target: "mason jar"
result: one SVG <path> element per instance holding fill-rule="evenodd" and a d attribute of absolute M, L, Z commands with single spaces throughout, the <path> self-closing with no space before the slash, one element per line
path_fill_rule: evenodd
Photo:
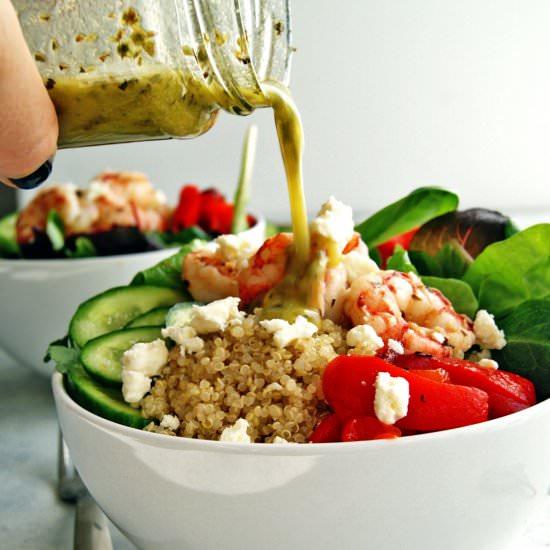
<path fill-rule="evenodd" d="M 173 137 L 190 138 L 202 134 L 212 126 L 220 109 L 243 116 L 267 104 L 260 85 L 268 80 L 288 85 L 291 58 L 289 0 L 13 0 L 27 42 L 57 111 L 60 127 L 59 147 L 70 147 Z"/>

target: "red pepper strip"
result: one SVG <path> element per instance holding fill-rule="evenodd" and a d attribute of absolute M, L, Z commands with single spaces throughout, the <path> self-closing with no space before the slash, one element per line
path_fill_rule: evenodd
<path fill-rule="evenodd" d="M 419 228 L 415 228 L 415 229 L 397 236 L 391 238 L 376 247 L 380 253 L 382 261 L 382 265 L 385 266 L 388 258 L 393 254 L 394 250 L 397 245 L 401 245 L 405 250 L 408 250 L 412 239 Z"/>
<path fill-rule="evenodd" d="M 205 231 L 222 234 L 230 233 L 231 229 L 231 225 L 233 218 L 233 205 L 227 202 L 221 193 L 214 189 L 207 189 L 201 193 L 201 208 L 199 218 L 199 224 Z"/>
<path fill-rule="evenodd" d="M 387 425 L 381 422 L 376 417 L 367 417 L 353 418 L 346 422 L 341 431 L 341 440 L 345 442 L 369 440 L 382 439 L 394 439 L 401 436 L 401 431 L 396 427 L 391 425 Z"/>
<path fill-rule="evenodd" d="M 181 189 L 178 204 L 173 215 L 171 226 L 172 232 L 177 232 L 181 230 L 199 224 L 199 217 L 201 201 L 201 193 L 198 187 L 191 185 L 186 185 Z"/>
<path fill-rule="evenodd" d="M 433 381 L 442 383 L 446 383 L 450 382 L 450 378 L 449 373 L 445 370 L 441 368 L 435 369 L 408 369 L 411 373 L 416 375 Z"/>
<path fill-rule="evenodd" d="M 310 437 L 310 442 L 315 443 L 320 443 L 341 442 L 341 422 L 335 414 L 331 413 L 323 418 L 321 420 Z"/>
<path fill-rule="evenodd" d="M 439 358 L 418 354 L 409 354 L 392 358 L 392 363 L 398 366 L 417 370 L 443 368 L 449 373 L 451 383 L 478 388 L 486 392 L 489 396 L 490 418 L 494 418 L 506 415 L 531 406 L 536 403 L 536 398 L 534 386 L 532 382 L 518 375 L 497 369 L 490 369 L 479 367 L 476 363 L 465 360 L 448 358 Z"/>
<path fill-rule="evenodd" d="M 379 372 L 387 372 L 392 376 L 398 376 L 406 379 L 409 383 L 410 396 L 408 414 L 397 423 L 397 427 L 409 430 L 432 431 L 464 426 L 484 421 L 488 419 L 488 397 L 485 392 L 476 388 L 436 382 L 417 376 L 404 369 L 391 365 L 376 357 L 356 356 L 338 356 L 327 365 L 324 371 L 322 381 L 325 398 L 343 423 L 355 417 L 374 416 L 374 383 Z"/>

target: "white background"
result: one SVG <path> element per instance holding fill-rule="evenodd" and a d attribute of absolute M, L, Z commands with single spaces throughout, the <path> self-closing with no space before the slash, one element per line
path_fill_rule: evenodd
<path fill-rule="evenodd" d="M 312 213 L 331 193 L 364 213 L 375 209 L 421 185 L 440 185 L 459 191 L 463 206 L 487 206 L 515 213 L 534 208 L 543 214 L 550 211 L 550 6 L 548 0 L 293 0 L 293 41 L 297 51 L 293 59 L 291 88 L 302 114 L 306 136 L 305 173 L 307 205 Z M 72 181 L 82 186 L 103 168 L 142 170 L 174 200 L 182 182 L 195 182 L 203 186 L 217 186 L 231 196 L 237 175 L 241 143 L 247 124 L 254 122 L 261 127 L 254 181 L 253 210 L 282 219 L 288 218 L 288 201 L 271 112 L 263 109 L 246 118 L 222 113 L 212 131 L 195 140 L 175 140 L 59 151 L 52 181 Z"/>

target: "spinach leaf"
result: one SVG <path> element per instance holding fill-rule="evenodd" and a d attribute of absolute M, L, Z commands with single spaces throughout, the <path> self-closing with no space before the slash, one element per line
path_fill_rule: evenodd
<path fill-rule="evenodd" d="M 175 254 L 153 266 L 138 273 L 129 284 L 134 285 L 141 285 L 146 284 L 151 285 L 164 286 L 172 288 L 181 289 L 183 284 L 182 279 L 182 266 L 183 258 L 189 253 L 199 248 L 203 247 L 206 243 L 199 239 L 195 239 L 184 246 Z"/>
<path fill-rule="evenodd" d="M 394 270 L 406 273 L 411 272 L 418 274 L 416 267 L 412 263 L 407 251 L 401 245 L 397 245 L 394 250 L 394 252 L 391 257 L 387 260 L 386 268 L 390 270 Z"/>
<path fill-rule="evenodd" d="M 422 276 L 421 279 L 425 285 L 435 288 L 442 292 L 445 297 L 450 301 L 457 312 L 467 315 L 472 319 L 478 310 L 478 302 L 470 286 L 462 280 L 451 278 L 447 278 L 428 276 Z"/>
<path fill-rule="evenodd" d="M 91 240 L 86 237 L 80 236 L 75 239 L 73 246 L 74 246 L 74 250 L 68 247 L 66 247 L 64 251 L 67 257 L 72 258 L 80 258 L 95 257 L 97 256 L 97 252 L 95 247 Z"/>
<path fill-rule="evenodd" d="M 478 298 L 480 307 L 486 309 L 498 318 L 505 315 L 525 301 L 532 299 L 542 299 L 550 296 L 550 224 L 538 224 L 513 235 L 507 239 L 490 245 L 474 260 L 462 279 L 469 284 Z"/>
<path fill-rule="evenodd" d="M 535 385 L 539 399 L 550 397 L 550 300 L 530 300 L 523 303 L 499 320 L 499 326 L 505 333 L 507 344 L 502 350 L 492 352 L 493 356 L 499 363 L 500 367 L 508 371 L 516 373 L 530 379 Z"/>
<path fill-rule="evenodd" d="M 147 240 L 154 246 L 157 248 L 166 248 L 176 246 L 182 246 L 189 243 L 194 239 L 200 239 L 206 241 L 210 240 L 212 238 L 203 229 L 198 226 L 194 226 L 185 228 L 176 233 L 162 232 L 150 232 L 146 233 Z"/>
<path fill-rule="evenodd" d="M 423 187 L 415 190 L 405 197 L 391 204 L 379 211 L 357 226 L 356 230 L 360 233 L 362 238 L 370 249 L 386 241 L 390 238 L 409 231 L 438 216 L 456 209 L 459 201 L 457 195 L 449 191 L 435 187 Z"/>
<path fill-rule="evenodd" d="M 472 257 L 470 255 L 457 240 L 453 239 L 446 243 L 439 249 L 435 255 L 435 259 L 439 265 L 441 276 L 453 278 L 461 278 L 473 261 Z"/>
<path fill-rule="evenodd" d="M 438 261 L 427 253 L 425 252 L 413 250 L 409 250 L 408 254 L 413 264 L 417 269 L 418 273 L 422 275 L 431 276 L 442 276 L 441 268 Z"/>

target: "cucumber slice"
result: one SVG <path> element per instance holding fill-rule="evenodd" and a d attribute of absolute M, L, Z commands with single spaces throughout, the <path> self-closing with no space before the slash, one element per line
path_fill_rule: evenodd
<path fill-rule="evenodd" d="M 180 326 L 188 324 L 191 318 L 193 305 L 204 305 L 198 302 L 194 302 L 186 302 L 178 303 L 171 307 L 168 312 L 166 316 L 166 327 L 173 326 Z"/>
<path fill-rule="evenodd" d="M 184 296 L 182 292 L 173 288 L 147 285 L 118 287 L 108 290 L 89 299 L 80 305 L 70 322 L 69 333 L 72 342 L 78 347 L 82 347 L 90 340 L 106 333 L 123 328 L 126 324 L 140 315 L 157 307 L 170 306 L 183 300 Z"/>
<path fill-rule="evenodd" d="M 132 407 L 123 401 L 120 390 L 105 387 L 100 384 L 90 377 L 82 366 L 78 364 L 73 364 L 68 370 L 65 376 L 66 386 L 68 393 L 77 403 L 91 412 L 101 417 L 120 424 L 140 429 L 147 425 L 150 421 L 141 414 L 140 410 Z"/>
<path fill-rule="evenodd" d="M 123 329 L 102 335 L 87 342 L 81 351 L 80 360 L 87 372 L 100 382 L 111 385 L 118 385 L 122 384 L 121 373 L 122 369 L 121 362 L 123 353 L 139 342 L 150 342 L 161 337 L 161 327 L 140 327 Z"/>
<path fill-rule="evenodd" d="M 12 213 L 0 218 L 0 257 L 16 257 L 20 255 L 19 247 L 17 243 L 15 226 L 18 215 L 17 213 Z"/>
<path fill-rule="evenodd" d="M 124 328 L 131 328 L 149 326 L 165 326 L 166 316 L 170 309 L 170 307 L 158 307 L 146 312 L 143 314 L 137 317 L 128 323 Z"/>

